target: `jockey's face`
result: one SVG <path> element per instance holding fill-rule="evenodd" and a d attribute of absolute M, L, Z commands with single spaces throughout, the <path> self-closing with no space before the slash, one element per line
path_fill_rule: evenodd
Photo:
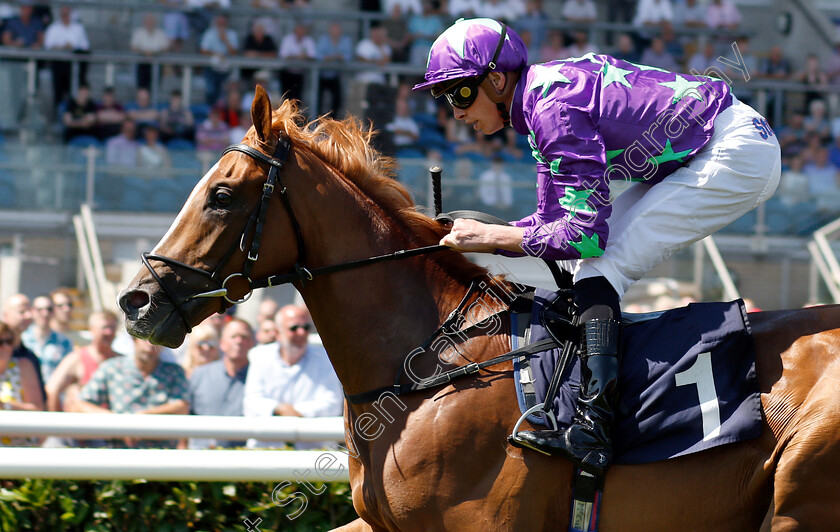
<path fill-rule="evenodd" d="M 453 106 L 453 115 L 455 119 L 462 120 L 469 126 L 475 130 L 479 130 L 487 136 L 502 129 L 504 126 L 503 120 L 495 103 L 490 100 L 483 87 L 478 90 L 478 94 L 474 102 L 469 108 L 461 109 Z"/>

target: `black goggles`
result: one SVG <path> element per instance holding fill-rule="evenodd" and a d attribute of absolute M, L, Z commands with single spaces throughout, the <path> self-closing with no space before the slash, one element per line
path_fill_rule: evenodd
<path fill-rule="evenodd" d="M 470 107 L 477 98 L 480 86 L 492 70 L 496 68 L 496 64 L 506 38 L 507 30 L 507 26 L 502 23 L 502 32 L 492 59 L 481 75 L 459 79 L 452 85 L 436 90 L 433 87 L 432 92 L 433 97 L 437 98 L 442 95 L 446 96 L 447 100 L 453 107 L 461 109 L 466 109 Z"/>

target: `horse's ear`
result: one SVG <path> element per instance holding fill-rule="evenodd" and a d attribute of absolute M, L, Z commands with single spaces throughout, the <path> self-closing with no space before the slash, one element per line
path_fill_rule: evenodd
<path fill-rule="evenodd" d="M 268 95 L 264 88 L 260 85 L 256 85 L 254 98 L 251 109 L 252 122 L 259 140 L 263 142 L 268 142 L 270 137 L 272 117 L 271 103 Z"/>

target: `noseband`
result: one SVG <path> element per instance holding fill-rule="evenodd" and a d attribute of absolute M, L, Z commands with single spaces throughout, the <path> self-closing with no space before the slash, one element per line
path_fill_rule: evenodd
<path fill-rule="evenodd" d="M 242 271 L 231 274 L 220 281 L 221 271 L 236 251 L 236 247 L 230 248 L 211 273 L 172 258 L 147 252 L 141 254 L 141 260 L 182 319 L 188 332 L 192 330 L 183 305 L 195 299 L 219 297 L 223 299 L 220 313 L 226 310 L 225 302 L 231 305 L 241 304 L 248 300 L 255 289 L 296 282 L 304 283 L 311 280 L 317 275 L 331 273 L 385 261 L 401 259 L 448 249 L 442 245 L 435 245 L 418 248 L 312 269 L 301 266 L 306 254 L 302 233 L 283 184 L 278 175 L 283 168 L 291 149 L 290 141 L 281 135 L 274 153 L 271 157 L 245 144 L 232 145 L 225 149 L 222 156 L 234 151 L 243 153 L 270 166 L 263 188 L 262 197 L 252 212 L 240 236 L 239 250 L 245 253 L 247 238 L 253 227 L 253 236 Z M 250 275 L 254 263 L 258 260 L 264 226 L 270 201 L 276 188 L 280 193 L 280 197 L 291 221 L 297 242 L 298 256 L 292 273 L 272 276 L 252 282 Z M 189 296 L 181 303 L 150 264 L 149 260 L 154 260 L 195 273 L 217 284 L 219 288 Z M 227 283 L 236 278 L 243 278 L 248 284 L 249 291 L 239 300 L 229 299 Z"/>

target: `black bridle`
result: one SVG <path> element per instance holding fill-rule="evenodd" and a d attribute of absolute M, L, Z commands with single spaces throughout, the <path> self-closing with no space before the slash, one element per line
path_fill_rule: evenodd
<path fill-rule="evenodd" d="M 300 264 L 307 255 L 301 229 L 287 195 L 287 190 L 278 175 L 283 168 L 291 149 L 291 143 L 281 134 L 272 157 L 244 144 L 232 145 L 225 149 L 222 156 L 234 151 L 243 153 L 270 166 L 261 197 L 251 214 L 240 236 L 239 250 L 245 253 L 247 239 L 253 228 L 253 236 L 242 271 L 228 275 L 224 280 L 220 280 L 221 271 L 236 251 L 236 247 L 230 248 L 212 272 L 206 271 L 165 256 L 146 252 L 141 254 L 141 260 L 180 316 L 189 332 L 191 328 L 183 305 L 195 299 L 217 297 L 222 298 L 222 312 L 226 309 L 225 302 L 231 305 L 241 304 L 248 300 L 255 289 L 297 282 L 303 284 L 317 276 L 386 261 L 406 258 L 448 249 L 442 245 L 435 245 L 418 248 L 311 269 L 305 268 Z M 298 253 L 293 273 L 274 275 L 254 281 L 250 278 L 250 273 L 259 256 L 264 226 L 271 197 L 275 190 L 279 191 L 284 207 L 289 215 L 297 243 Z M 219 285 L 220 288 L 189 296 L 182 303 L 164 282 L 151 265 L 151 259 L 195 273 Z M 242 278 L 247 282 L 249 290 L 242 298 L 235 300 L 229 299 L 227 284 L 235 278 Z"/>

